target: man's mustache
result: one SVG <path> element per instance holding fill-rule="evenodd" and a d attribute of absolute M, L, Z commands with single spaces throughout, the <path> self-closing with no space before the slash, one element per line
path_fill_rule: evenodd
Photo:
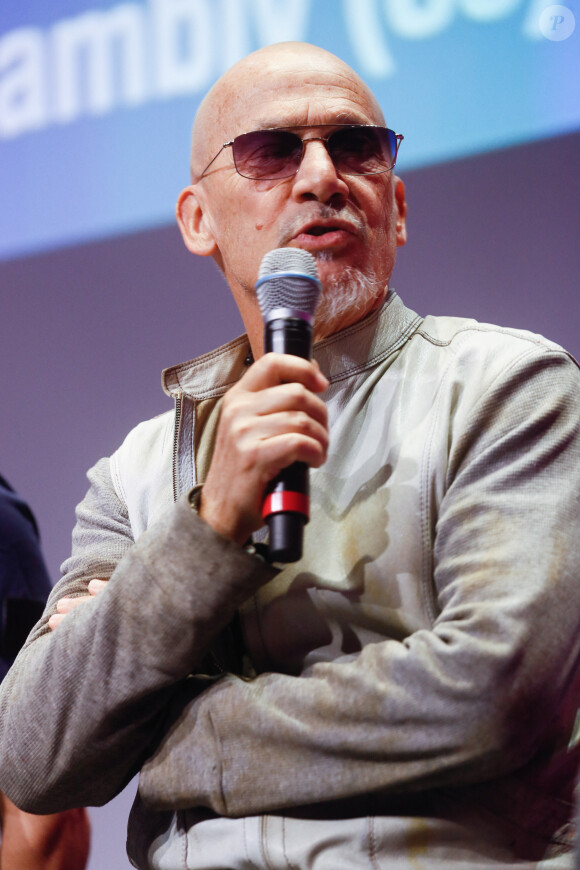
<path fill-rule="evenodd" d="M 286 245 L 293 239 L 306 227 L 311 227 L 317 223 L 331 225 L 335 223 L 342 225 L 348 225 L 348 229 L 361 238 L 366 238 L 366 224 L 358 214 L 348 205 L 342 207 L 338 209 L 325 204 L 318 204 L 314 207 L 303 211 L 298 215 L 282 225 L 280 232 L 280 248 Z"/>

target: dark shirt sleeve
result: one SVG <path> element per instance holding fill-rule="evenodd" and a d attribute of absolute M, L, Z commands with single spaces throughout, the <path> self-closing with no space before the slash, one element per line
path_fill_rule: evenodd
<path fill-rule="evenodd" d="M 42 556 L 37 526 L 32 513 L 24 501 L 18 496 L 4 479 L 0 476 L 0 680 L 3 679 L 30 631 L 41 616 L 51 588 L 51 584 Z"/>

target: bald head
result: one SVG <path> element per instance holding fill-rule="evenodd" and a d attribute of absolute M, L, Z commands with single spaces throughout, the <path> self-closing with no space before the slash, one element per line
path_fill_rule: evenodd
<path fill-rule="evenodd" d="M 290 109 L 293 75 L 303 83 L 312 75 L 312 103 L 323 102 L 326 96 L 324 84 L 340 83 L 344 89 L 352 91 L 354 100 L 364 98 L 371 111 L 373 123 L 384 124 L 384 117 L 378 102 L 364 81 L 341 59 L 321 47 L 299 42 L 285 42 L 264 47 L 245 57 L 229 69 L 214 85 L 201 103 L 194 122 L 191 155 L 191 179 L 196 179 L 224 142 L 243 132 L 262 127 L 275 126 L 275 114 L 269 116 L 264 106 L 262 118 L 255 118 L 250 122 L 254 93 L 267 82 L 272 92 L 272 101 L 278 104 L 285 103 Z M 296 118 L 296 125 L 309 122 Z M 284 125 L 290 126 L 288 119 Z"/>
<path fill-rule="evenodd" d="M 255 291 L 260 264 L 267 252 L 282 247 L 299 247 L 314 253 L 323 290 L 317 312 L 316 335 L 321 337 L 355 322 L 382 302 L 394 264 L 396 247 L 406 241 L 404 187 L 389 169 L 362 176 L 338 170 L 327 144 L 341 126 L 385 126 L 384 116 L 371 90 L 347 64 L 326 50 L 307 44 L 291 42 L 264 47 L 238 62 L 217 81 L 200 106 L 194 125 L 192 156 L 192 184 L 180 194 L 176 214 L 186 245 L 195 254 L 213 257 L 230 286 L 255 352 L 260 352 L 263 326 Z M 278 128 L 300 131 L 302 151 L 296 171 L 278 178 L 249 178 L 237 172 L 232 149 L 221 146 L 247 132 Z M 336 300 L 342 307 L 333 309 Z"/>

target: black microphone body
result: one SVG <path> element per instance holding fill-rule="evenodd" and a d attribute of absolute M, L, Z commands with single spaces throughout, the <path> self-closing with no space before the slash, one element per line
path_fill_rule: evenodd
<path fill-rule="evenodd" d="M 314 257 L 300 249 L 278 249 L 264 256 L 260 270 L 260 278 L 256 286 L 264 321 L 264 351 L 295 355 L 308 360 L 312 355 L 312 318 L 320 290 Z M 295 462 L 280 472 L 268 485 L 263 510 L 263 516 L 269 527 L 268 557 L 270 561 L 286 563 L 298 561 L 302 557 L 303 529 L 309 518 L 309 491 L 308 466 L 301 462 Z"/>
<path fill-rule="evenodd" d="M 308 466 L 302 462 L 295 462 L 280 472 L 269 484 L 266 491 L 266 510 L 273 509 L 266 517 L 269 528 L 269 541 L 268 550 L 270 560 L 284 563 L 297 561 L 302 557 L 303 528 L 308 520 L 309 483 Z M 271 352 L 295 355 L 310 360 L 312 352 L 312 330 L 307 322 L 298 318 L 280 317 L 266 323 L 264 335 L 265 352 Z M 301 505 L 296 498 L 292 503 L 289 493 L 301 493 L 305 498 Z M 269 498 L 275 493 L 278 497 Z"/>

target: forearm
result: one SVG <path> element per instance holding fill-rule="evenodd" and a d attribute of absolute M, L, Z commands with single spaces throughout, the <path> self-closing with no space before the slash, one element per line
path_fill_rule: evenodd
<path fill-rule="evenodd" d="M 560 625 L 570 647 L 557 658 L 547 643 L 541 655 L 539 643 L 527 664 L 520 661 L 521 649 L 506 657 L 498 644 L 493 654 L 503 658 L 503 665 L 489 661 L 489 650 L 472 648 L 472 663 L 460 662 L 461 650 L 453 651 L 453 635 L 420 633 L 409 644 L 392 641 L 370 645 L 352 661 L 318 664 L 300 677 L 265 673 L 249 684 L 231 675 L 185 705 L 156 753 L 144 765 L 139 783 L 142 800 L 157 809 L 209 806 L 219 814 L 237 816 L 354 797 L 371 792 L 396 793 L 470 784 L 506 775 L 525 765 L 544 740 L 549 745 L 550 731 L 566 693 L 568 680 L 579 659 L 577 619 L 564 615 Z M 571 734 L 572 721 L 562 722 L 563 733 Z M 444 660 L 458 652 L 455 664 Z M 548 667 L 539 671 L 542 656 Z M 481 647 L 495 644 L 482 641 Z"/>
<path fill-rule="evenodd" d="M 4 795 L 0 795 L 2 806 L 2 837 L 0 845 L 0 870 L 85 870 L 88 859 L 90 845 L 90 825 L 87 810 L 77 809 L 52 815 L 44 816 L 31 815 L 16 808 Z"/>
<path fill-rule="evenodd" d="M 186 499 L 181 499 L 160 523 L 148 530 L 120 561 L 106 588 L 90 605 L 73 612 L 55 632 L 44 632 L 26 646 L 1 688 L 0 748 L 3 760 L 0 772 L 0 784 L 20 805 L 36 812 L 51 812 L 73 806 L 102 803 L 112 798 L 134 774 L 154 743 L 167 704 L 202 658 L 214 637 L 231 619 L 238 604 L 272 573 L 266 566 L 214 532 L 194 514 Z"/>
<path fill-rule="evenodd" d="M 230 677 L 176 712 L 176 720 L 157 753 L 143 766 L 140 795 L 154 807 L 206 805 L 226 815 L 250 814 L 357 795 L 371 790 L 393 792 L 472 783 L 515 772 L 556 736 L 564 747 L 571 732 L 578 693 L 580 590 L 576 579 L 580 553 L 577 531 L 580 455 L 576 376 L 568 384 L 571 393 L 561 398 L 566 389 L 565 372 L 528 366 L 511 376 L 519 391 L 504 378 L 453 446 L 449 460 L 448 488 L 440 507 L 432 546 L 433 574 L 422 579 L 434 588 L 440 612 L 431 629 L 418 631 L 404 640 L 370 644 L 358 655 L 315 665 L 298 676 L 265 673 L 249 684 Z"/>

